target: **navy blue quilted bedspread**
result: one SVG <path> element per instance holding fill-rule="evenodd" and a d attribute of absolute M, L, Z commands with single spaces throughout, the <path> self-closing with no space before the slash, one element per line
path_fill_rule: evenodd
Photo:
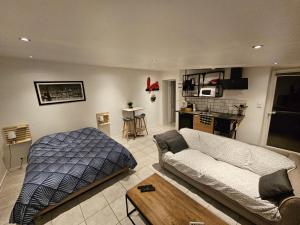
<path fill-rule="evenodd" d="M 74 131 L 58 133 L 43 137 L 34 143 L 30 148 L 28 162 L 25 179 L 19 196 L 11 214 L 10 222 L 20 224 L 34 224 L 33 218 L 35 214 L 48 206 L 59 202 L 69 195 L 77 190 L 90 184 L 97 180 L 104 178 L 123 168 L 133 168 L 137 165 L 136 161 L 129 151 L 123 146 L 95 128 L 85 128 Z"/>

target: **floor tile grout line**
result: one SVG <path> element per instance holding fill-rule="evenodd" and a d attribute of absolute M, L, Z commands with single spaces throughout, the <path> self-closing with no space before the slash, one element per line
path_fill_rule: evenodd
<path fill-rule="evenodd" d="M 120 183 L 122 186 L 126 191 L 127 193 L 127 189 L 122 183 L 121 181 Z"/>
<path fill-rule="evenodd" d="M 78 202 L 80 204 L 78 204 L 82 215 L 84 219 L 85 222 L 86 220 L 86 219 L 81 207 L 81 204 L 82 203 Z"/>
<path fill-rule="evenodd" d="M 115 224 L 121 223 L 120 222 L 122 221 L 120 220 L 119 219 L 111 206 L 109 202 L 108 204 L 108 201 L 104 195 L 105 200 L 107 201 L 108 205 L 112 211 L 116 218 L 118 222 L 118 223 Z"/>
<path fill-rule="evenodd" d="M 96 212 L 91 215 L 87 217 L 85 217 L 81 207 L 81 203 L 79 203 L 80 208 L 84 219 L 85 221 L 95 215 L 109 205 L 108 201 L 107 200 L 102 192 L 103 191 L 99 192 L 100 193 L 102 193 L 103 197 L 105 200 L 107 204 Z M 91 198 L 96 195 L 96 194 L 91 197 Z"/>

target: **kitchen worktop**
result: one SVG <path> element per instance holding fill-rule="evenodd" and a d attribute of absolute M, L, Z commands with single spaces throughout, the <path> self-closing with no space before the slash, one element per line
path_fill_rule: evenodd
<path fill-rule="evenodd" d="M 199 111 L 194 111 L 188 112 L 180 110 L 175 111 L 177 112 L 186 114 L 201 115 L 206 115 L 211 116 L 216 118 L 225 119 L 231 120 L 242 121 L 245 116 L 238 115 L 234 114 L 225 113 L 215 112 Z"/>

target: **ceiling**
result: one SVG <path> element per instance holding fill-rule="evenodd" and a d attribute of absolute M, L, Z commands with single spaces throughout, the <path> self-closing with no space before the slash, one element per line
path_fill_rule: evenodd
<path fill-rule="evenodd" d="M 36 59 L 130 68 L 162 70 L 175 70 L 189 68 L 221 67 L 232 66 L 271 66 L 275 61 L 280 66 L 295 66 L 300 65 L 300 0 L 167 0 L 42 0 L 0 0 L 0 55 L 27 58 L 31 56 Z M 32 41 L 28 44 L 17 39 L 22 36 L 29 37 Z M 255 50 L 250 46 L 264 44 L 263 48 Z"/>

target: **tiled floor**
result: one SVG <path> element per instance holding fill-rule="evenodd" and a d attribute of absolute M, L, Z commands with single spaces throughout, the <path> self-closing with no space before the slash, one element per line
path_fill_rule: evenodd
<path fill-rule="evenodd" d="M 129 174 L 118 177 L 106 184 L 90 191 L 71 201 L 57 208 L 51 212 L 36 220 L 36 224 L 57 225 L 131 225 L 131 221 L 126 217 L 125 202 L 125 192 L 142 180 L 155 172 L 162 176 L 194 199 L 230 224 L 237 225 L 241 224 L 250 225 L 251 223 L 239 216 L 227 208 L 211 199 L 211 198 L 196 190 L 189 185 L 173 175 L 161 169 L 158 163 L 158 156 L 157 149 L 152 140 L 153 134 L 162 132 L 173 127 L 160 127 L 149 131 L 149 135 L 128 141 L 119 137 L 114 138 L 130 150 L 138 162 L 138 166 Z M 0 190 L 0 225 L 6 225 L 12 208 L 22 185 L 25 170 L 22 169 L 8 173 Z M 132 217 L 137 225 L 144 225 L 145 223 L 139 214 L 135 213 Z"/>

